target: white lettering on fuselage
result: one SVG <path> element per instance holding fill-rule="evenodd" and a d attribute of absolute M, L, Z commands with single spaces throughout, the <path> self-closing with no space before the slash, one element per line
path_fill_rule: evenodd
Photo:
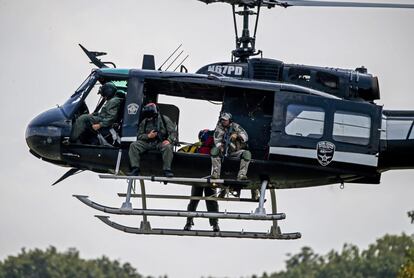
<path fill-rule="evenodd" d="M 208 71 L 214 72 L 225 75 L 234 75 L 241 76 L 243 71 L 243 68 L 238 66 L 218 65 L 211 65 L 209 66 L 208 67 Z"/>

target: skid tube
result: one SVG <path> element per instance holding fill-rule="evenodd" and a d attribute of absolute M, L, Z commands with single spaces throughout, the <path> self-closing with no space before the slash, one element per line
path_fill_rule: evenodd
<path fill-rule="evenodd" d="M 194 230 L 186 231 L 178 229 L 160 229 L 154 228 L 150 229 L 144 228 L 137 228 L 125 226 L 117 223 L 110 220 L 108 216 L 102 216 L 96 215 L 96 217 L 109 226 L 118 230 L 128 233 L 138 234 L 153 235 L 164 235 L 187 236 L 210 237 L 237 238 L 260 239 L 292 240 L 301 238 L 301 233 L 292 233 L 274 234 L 271 232 L 267 233 L 261 232 L 248 232 L 240 231 L 242 232 L 232 231 L 223 231 L 217 232 L 202 230 Z"/>

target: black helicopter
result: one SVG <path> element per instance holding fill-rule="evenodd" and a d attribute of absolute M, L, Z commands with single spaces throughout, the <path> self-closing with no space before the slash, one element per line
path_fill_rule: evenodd
<path fill-rule="evenodd" d="M 105 216 L 97 217 L 114 228 L 130 233 L 149 234 L 281 239 L 300 239 L 300 233 L 281 233 L 277 221 L 285 218 L 284 213 L 277 213 L 275 189 L 307 187 L 342 183 L 379 184 L 381 179 L 381 173 L 389 170 L 414 168 L 414 162 L 411 158 L 414 154 L 414 111 L 397 111 L 385 110 L 373 102 L 381 97 L 377 78 L 363 67 L 352 70 L 290 64 L 262 57 L 262 53 L 255 48 L 257 26 L 261 8 L 308 6 L 402 8 L 414 8 L 414 5 L 395 4 L 288 0 L 199 0 L 206 3 L 223 2 L 232 5 L 237 47 L 232 53 L 231 62 L 215 63 L 203 67 L 192 75 L 180 62 L 180 72 L 162 71 L 162 65 L 156 70 L 154 56 L 144 55 L 142 69 L 117 69 L 113 63 L 100 61 L 99 56 L 107 54 L 103 52 L 92 52 L 81 46 L 84 52 L 97 67 L 63 105 L 40 114 L 29 123 L 26 132 L 26 140 L 32 154 L 45 161 L 58 165 L 72 168 L 54 184 L 76 173 L 87 170 L 103 174 L 101 178 L 129 180 L 127 194 L 119 194 L 127 199 L 121 208 L 111 208 L 92 202 L 85 196 L 75 196 L 86 204 L 107 213 L 144 216 L 140 228 L 127 227 L 111 221 Z M 249 181 L 241 182 L 234 179 L 239 162 L 235 159 L 224 158 L 221 180 L 210 179 L 211 160 L 209 155 L 196 153 L 174 152 L 173 168 L 176 178 L 161 178 L 161 157 L 159 152 L 150 152 L 144 155 L 141 171 L 143 175 L 138 177 L 124 176 L 129 168 L 128 150 L 130 143 L 136 140 L 141 108 L 147 103 L 158 102 L 159 95 L 201 100 L 222 103 L 222 110 L 232 113 L 234 120 L 242 125 L 249 134 L 249 146 L 253 159 L 249 168 Z M 81 114 L 92 112 L 92 106 L 87 104 L 99 85 L 112 81 L 123 94 L 124 106 L 123 112 L 107 137 L 100 135 L 97 144 L 65 143 L 71 132 L 73 122 Z M 211 217 L 250 220 L 268 220 L 273 222 L 269 232 L 236 232 L 184 231 L 172 229 L 152 229 L 146 216 L 199 217 Z M 151 210 L 146 207 L 146 198 L 191 199 L 255 202 L 259 203 L 255 213 L 224 213 L 190 212 L 174 210 Z M 144 180 L 167 182 L 187 185 L 214 186 L 229 192 L 226 196 L 190 197 L 181 196 L 149 195 L 145 193 Z M 169 116 L 179 127 L 180 109 L 175 105 L 159 103 L 161 113 Z M 243 198 L 231 192 L 251 188 L 261 189 L 259 201 Z M 267 215 L 264 207 L 266 188 L 271 191 L 272 213 Z M 143 209 L 132 209 L 130 197 L 142 197 Z M 141 194 L 132 194 L 131 189 L 138 179 L 141 185 Z M 249 18 L 256 15 L 254 34 L 250 35 Z M 243 18 L 242 36 L 238 36 L 237 15 Z"/>

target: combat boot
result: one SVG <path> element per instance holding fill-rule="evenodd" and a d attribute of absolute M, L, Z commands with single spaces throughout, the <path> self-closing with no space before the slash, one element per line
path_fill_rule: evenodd
<path fill-rule="evenodd" d="M 191 218 L 190 217 L 187 221 L 187 222 L 183 229 L 185 231 L 189 231 L 193 228 L 192 227 L 194 224 Z"/>
<path fill-rule="evenodd" d="M 174 176 L 173 172 L 169 169 L 165 169 L 167 170 L 164 170 L 164 176 L 170 178 L 174 177 Z"/>
<path fill-rule="evenodd" d="M 252 189 L 251 192 L 251 199 L 255 201 L 259 200 L 259 196 L 260 194 L 258 189 Z"/>
<path fill-rule="evenodd" d="M 213 232 L 220 232 L 220 229 L 218 223 L 216 223 L 212 225 Z"/>
<path fill-rule="evenodd" d="M 211 179 L 219 179 L 220 177 L 220 176 L 217 172 L 213 172 L 211 175 Z"/>
<path fill-rule="evenodd" d="M 138 167 L 132 167 L 130 171 L 127 175 L 130 176 L 139 176 L 140 174 L 140 168 Z"/>

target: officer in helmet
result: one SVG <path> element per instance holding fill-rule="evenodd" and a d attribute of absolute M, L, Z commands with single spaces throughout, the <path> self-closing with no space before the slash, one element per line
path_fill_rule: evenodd
<path fill-rule="evenodd" d="M 94 134 L 102 128 L 106 127 L 110 127 L 117 121 L 123 99 L 117 96 L 116 97 L 117 90 L 116 86 L 112 82 L 108 82 L 101 86 L 98 92 L 106 101 L 102 107 L 99 112 L 95 112 L 91 114 L 84 114 L 78 117 L 75 122 L 73 126 L 71 135 L 69 141 L 71 142 L 75 142 L 86 133 Z"/>
<path fill-rule="evenodd" d="M 141 154 L 149 150 L 156 150 L 160 151 L 162 155 L 164 175 L 167 177 L 173 177 L 173 173 L 171 169 L 171 165 L 173 157 L 173 145 L 177 140 L 177 126 L 172 122 L 168 116 L 160 114 L 157 105 L 154 103 L 149 103 L 142 109 L 141 116 L 142 120 L 139 126 L 137 140 L 130 145 L 129 150 L 129 155 L 131 170 L 129 175 L 134 176 L 140 176 L 140 158 Z"/>

